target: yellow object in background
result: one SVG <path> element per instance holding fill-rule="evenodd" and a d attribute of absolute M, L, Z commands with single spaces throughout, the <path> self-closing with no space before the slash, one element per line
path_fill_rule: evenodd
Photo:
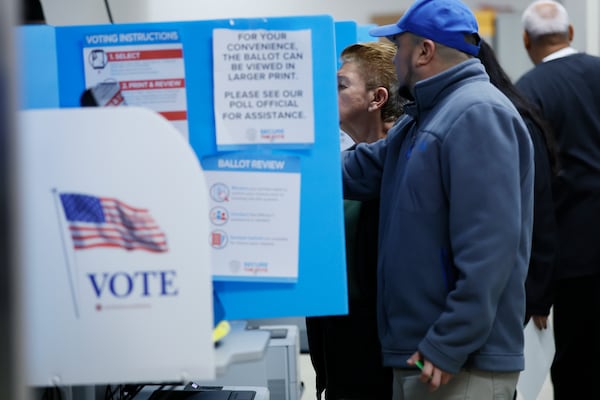
<path fill-rule="evenodd" d="M 492 9 L 484 9 L 473 12 L 477 20 L 479 28 L 479 35 L 485 39 L 489 41 L 495 34 L 495 27 L 496 11 Z"/>
<path fill-rule="evenodd" d="M 229 333 L 231 328 L 229 323 L 225 320 L 222 320 L 217 324 L 213 330 L 213 336 L 212 334 L 213 342 L 215 343 L 219 341 L 225 336 Z"/>

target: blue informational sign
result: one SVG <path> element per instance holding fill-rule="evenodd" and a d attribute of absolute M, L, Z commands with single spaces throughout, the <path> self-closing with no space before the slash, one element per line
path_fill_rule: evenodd
<path fill-rule="evenodd" d="M 48 84 L 24 87 L 28 100 L 22 108 L 34 108 L 40 105 L 51 107 L 79 107 L 82 94 L 104 63 L 115 60 L 145 59 L 149 68 L 163 72 L 171 68 L 173 76 L 169 79 L 131 80 L 120 85 L 127 101 L 126 91 L 144 87 L 168 87 L 178 108 L 159 110 L 161 114 L 175 123 L 188 140 L 199 159 L 226 154 L 217 148 L 214 106 L 213 31 L 217 29 L 292 31 L 311 31 L 312 80 L 305 83 L 314 95 L 314 143 L 305 148 L 246 145 L 244 149 L 266 157 L 294 157 L 300 165 L 300 199 L 299 203 L 298 276 L 294 282 L 260 282 L 214 281 L 214 288 L 222 302 L 227 319 L 261 318 L 345 314 L 347 310 L 347 294 L 342 191 L 340 167 L 340 152 L 336 73 L 340 35 L 336 34 L 337 27 L 330 16 L 270 18 L 54 27 L 25 27 L 23 38 L 23 82 L 34 82 L 40 78 L 39 65 L 44 66 Z M 200 259 L 198 268 L 211 268 Z M 147 71 L 126 71 L 118 73 L 152 73 Z M 354 36 L 345 40 L 356 40 L 356 28 L 354 23 Z"/>

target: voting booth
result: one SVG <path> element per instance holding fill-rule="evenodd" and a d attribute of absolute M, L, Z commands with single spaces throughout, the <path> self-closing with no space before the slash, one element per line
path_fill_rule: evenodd
<path fill-rule="evenodd" d="M 119 109 L 68 109 L 30 110 L 20 112 L 20 127 L 17 141 L 19 212 L 17 220 L 20 232 L 18 253 L 24 275 L 23 284 L 28 384 L 39 386 L 191 379 L 197 377 L 214 378 L 214 352 L 212 340 L 212 291 L 209 269 L 209 247 L 200 241 L 195 243 L 189 239 L 208 236 L 208 226 L 202 222 L 208 209 L 203 174 L 193 153 L 172 126 L 162 117 L 145 109 L 132 107 Z"/>
<path fill-rule="evenodd" d="M 341 182 L 339 166 L 339 147 L 334 23 L 329 16 L 55 27 L 25 27 L 20 32 L 26 51 L 23 57 L 26 80 L 23 108 L 58 107 L 64 108 L 79 107 L 82 93 L 102 81 L 118 81 L 125 103 L 151 109 L 167 118 L 187 141 L 202 164 L 208 182 L 212 215 L 206 218 L 211 227 L 211 254 L 218 263 L 213 264 L 214 286 L 222 301 L 228 319 L 338 314 L 347 313 Z M 37 66 L 43 61 L 54 76 L 53 83 L 38 84 Z M 317 291 L 327 293 L 329 301 L 323 304 L 312 295 Z M 38 52 L 38 42 L 55 49 Z"/>
<path fill-rule="evenodd" d="M 347 304 L 336 70 L 339 51 L 358 37 L 356 23 L 336 23 L 328 16 L 297 17 L 77 26 L 28 26 L 19 28 L 21 68 L 20 194 L 21 255 L 26 274 L 24 286 L 27 334 L 27 384 L 37 386 L 200 380 L 209 382 L 225 373 L 229 365 L 253 354 L 249 349 L 243 357 L 227 355 L 212 343 L 214 293 L 227 320 L 346 314 Z M 152 229 L 141 239 L 132 227 L 107 234 L 87 224 L 107 224 L 102 215 L 115 211 L 118 224 L 125 225 L 124 216 L 151 223 Z M 279 354 L 279 350 L 268 351 L 269 332 L 255 332 L 258 353 Z M 298 351 L 296 330 L 294 335 L 284 353 L 292 359 Z M 235 323 L 229 343 L 245 341 Z M 81 108 L 85 95 L 92 97 L 97 108 Z M 297 369 L 291 369 L 285 380 L 297 384 Z M 288 341 L 271 341 L 272 348 Z"/>

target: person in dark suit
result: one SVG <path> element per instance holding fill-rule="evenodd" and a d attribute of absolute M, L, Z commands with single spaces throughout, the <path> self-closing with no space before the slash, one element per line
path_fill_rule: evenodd
<path fill-rule="evenodd" d="M 523 75 L 517 82 L 517 87 L 539 108 L 555 134 L 561 168 L 553 186 L 558 233 L 558 254 L 555 278 L 555 291 L 553 316 L 556 351 L 551 371 L 555 400 L 597 397 L 594 383 L 600 373 L 600 365 L 597 361 L 600 356 L 600 269 L 600 109 L 600 58 L 578 51 L 571 46 L 574 31 L 565 8 L 555 1 L 542 0 L 533 3 L 523 12 L 524 46 L 535 67 Z"/>

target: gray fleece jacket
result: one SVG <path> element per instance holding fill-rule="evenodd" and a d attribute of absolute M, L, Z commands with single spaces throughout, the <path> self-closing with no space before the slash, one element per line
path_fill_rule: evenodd
<path fill-rule="evenodd" d="M 462 368 L 474 368 L 490 371 L 518 371 L 524 369 L 523 348 L 523 323 L 525 307 L 524 283 L 530 254 L 533 190 L 533 151 L 527 128 L 510 101 L 491 84 L 479 60 L 471 59 L 435 76 L 417 83 L 414 89 L 415 102 L 406 107 L 406 114 L 388 134 L 386 138 L 371 144 L 360 144 L 352 151 L 343 153 L 343 175 L 344 197 L 357 200 L 380 198 L 378 281 L 378 326 L 385 365 L 397 368 L 409 368 L 405 361 L 417 350 L 436 366 L 450 373 L 456 373 Z"/>

